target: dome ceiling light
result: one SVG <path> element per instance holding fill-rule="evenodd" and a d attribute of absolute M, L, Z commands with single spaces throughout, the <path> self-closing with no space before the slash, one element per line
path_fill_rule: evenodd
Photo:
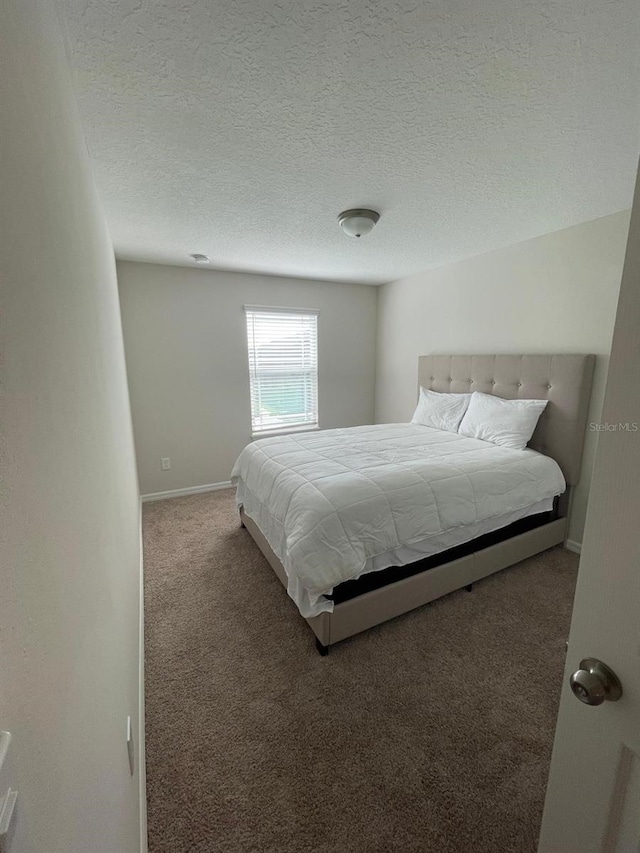
<path fill-rule="evenodd" d="M 349 209 L 341 213 L 338 217 L 338 222 L 345 233 L 349 236 L 359 238 L 371 232 L 380 218 L 380 214 L 374 210 L 368 209 Z"/>

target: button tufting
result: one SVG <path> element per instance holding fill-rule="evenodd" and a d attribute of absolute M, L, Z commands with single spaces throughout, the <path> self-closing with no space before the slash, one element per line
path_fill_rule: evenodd
<path fill-rule="evenodd" d="M 551 384 L 547 384 L 547 389 L 551 390 L 550 389 L 552 388 Z"/>

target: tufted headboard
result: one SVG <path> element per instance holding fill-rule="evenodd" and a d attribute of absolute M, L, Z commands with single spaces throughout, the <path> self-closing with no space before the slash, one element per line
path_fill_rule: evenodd
<path fill-rule="evenodd" d="M 575 354 L 531 355 L 433 355 L 421 356 L 418 361 L 418 384 L 433 391 L 462 393 L 477 391 L 508 399 L 521 398 L 550 400 L 539 421 L 529 446 L 554 459 L 559 465 L 568 484 L 575 485 L 579 478 L 583 446 L 595 359 L 595 355 Z"/>

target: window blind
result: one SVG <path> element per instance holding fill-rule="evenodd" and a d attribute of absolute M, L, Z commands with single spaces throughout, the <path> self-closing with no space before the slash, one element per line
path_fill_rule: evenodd
<path fill-rule="evenodd" d="M 252 433 L 298 426 L 314 426 L 318 424 L 317 364 L 317 312 L 292 309 L 275 309 L 245 306 L 249 357 Z"/>

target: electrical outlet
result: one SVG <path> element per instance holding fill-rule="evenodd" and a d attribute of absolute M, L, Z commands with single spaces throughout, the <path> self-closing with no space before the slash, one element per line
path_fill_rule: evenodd
<path fill-rule="evenodd" d="M 133 734 L 131 717 L 128 715 L 126 726 L 126 741 L 130 773 L 133 777 L 135 769 L 135 756 Z"/>
<path fill-rule="evenodd" d="M 171 469 L 171 459 L 168 457 L 164 457 L 166 458 L 161 458 L 161 469 L 165 471 Z"/>

